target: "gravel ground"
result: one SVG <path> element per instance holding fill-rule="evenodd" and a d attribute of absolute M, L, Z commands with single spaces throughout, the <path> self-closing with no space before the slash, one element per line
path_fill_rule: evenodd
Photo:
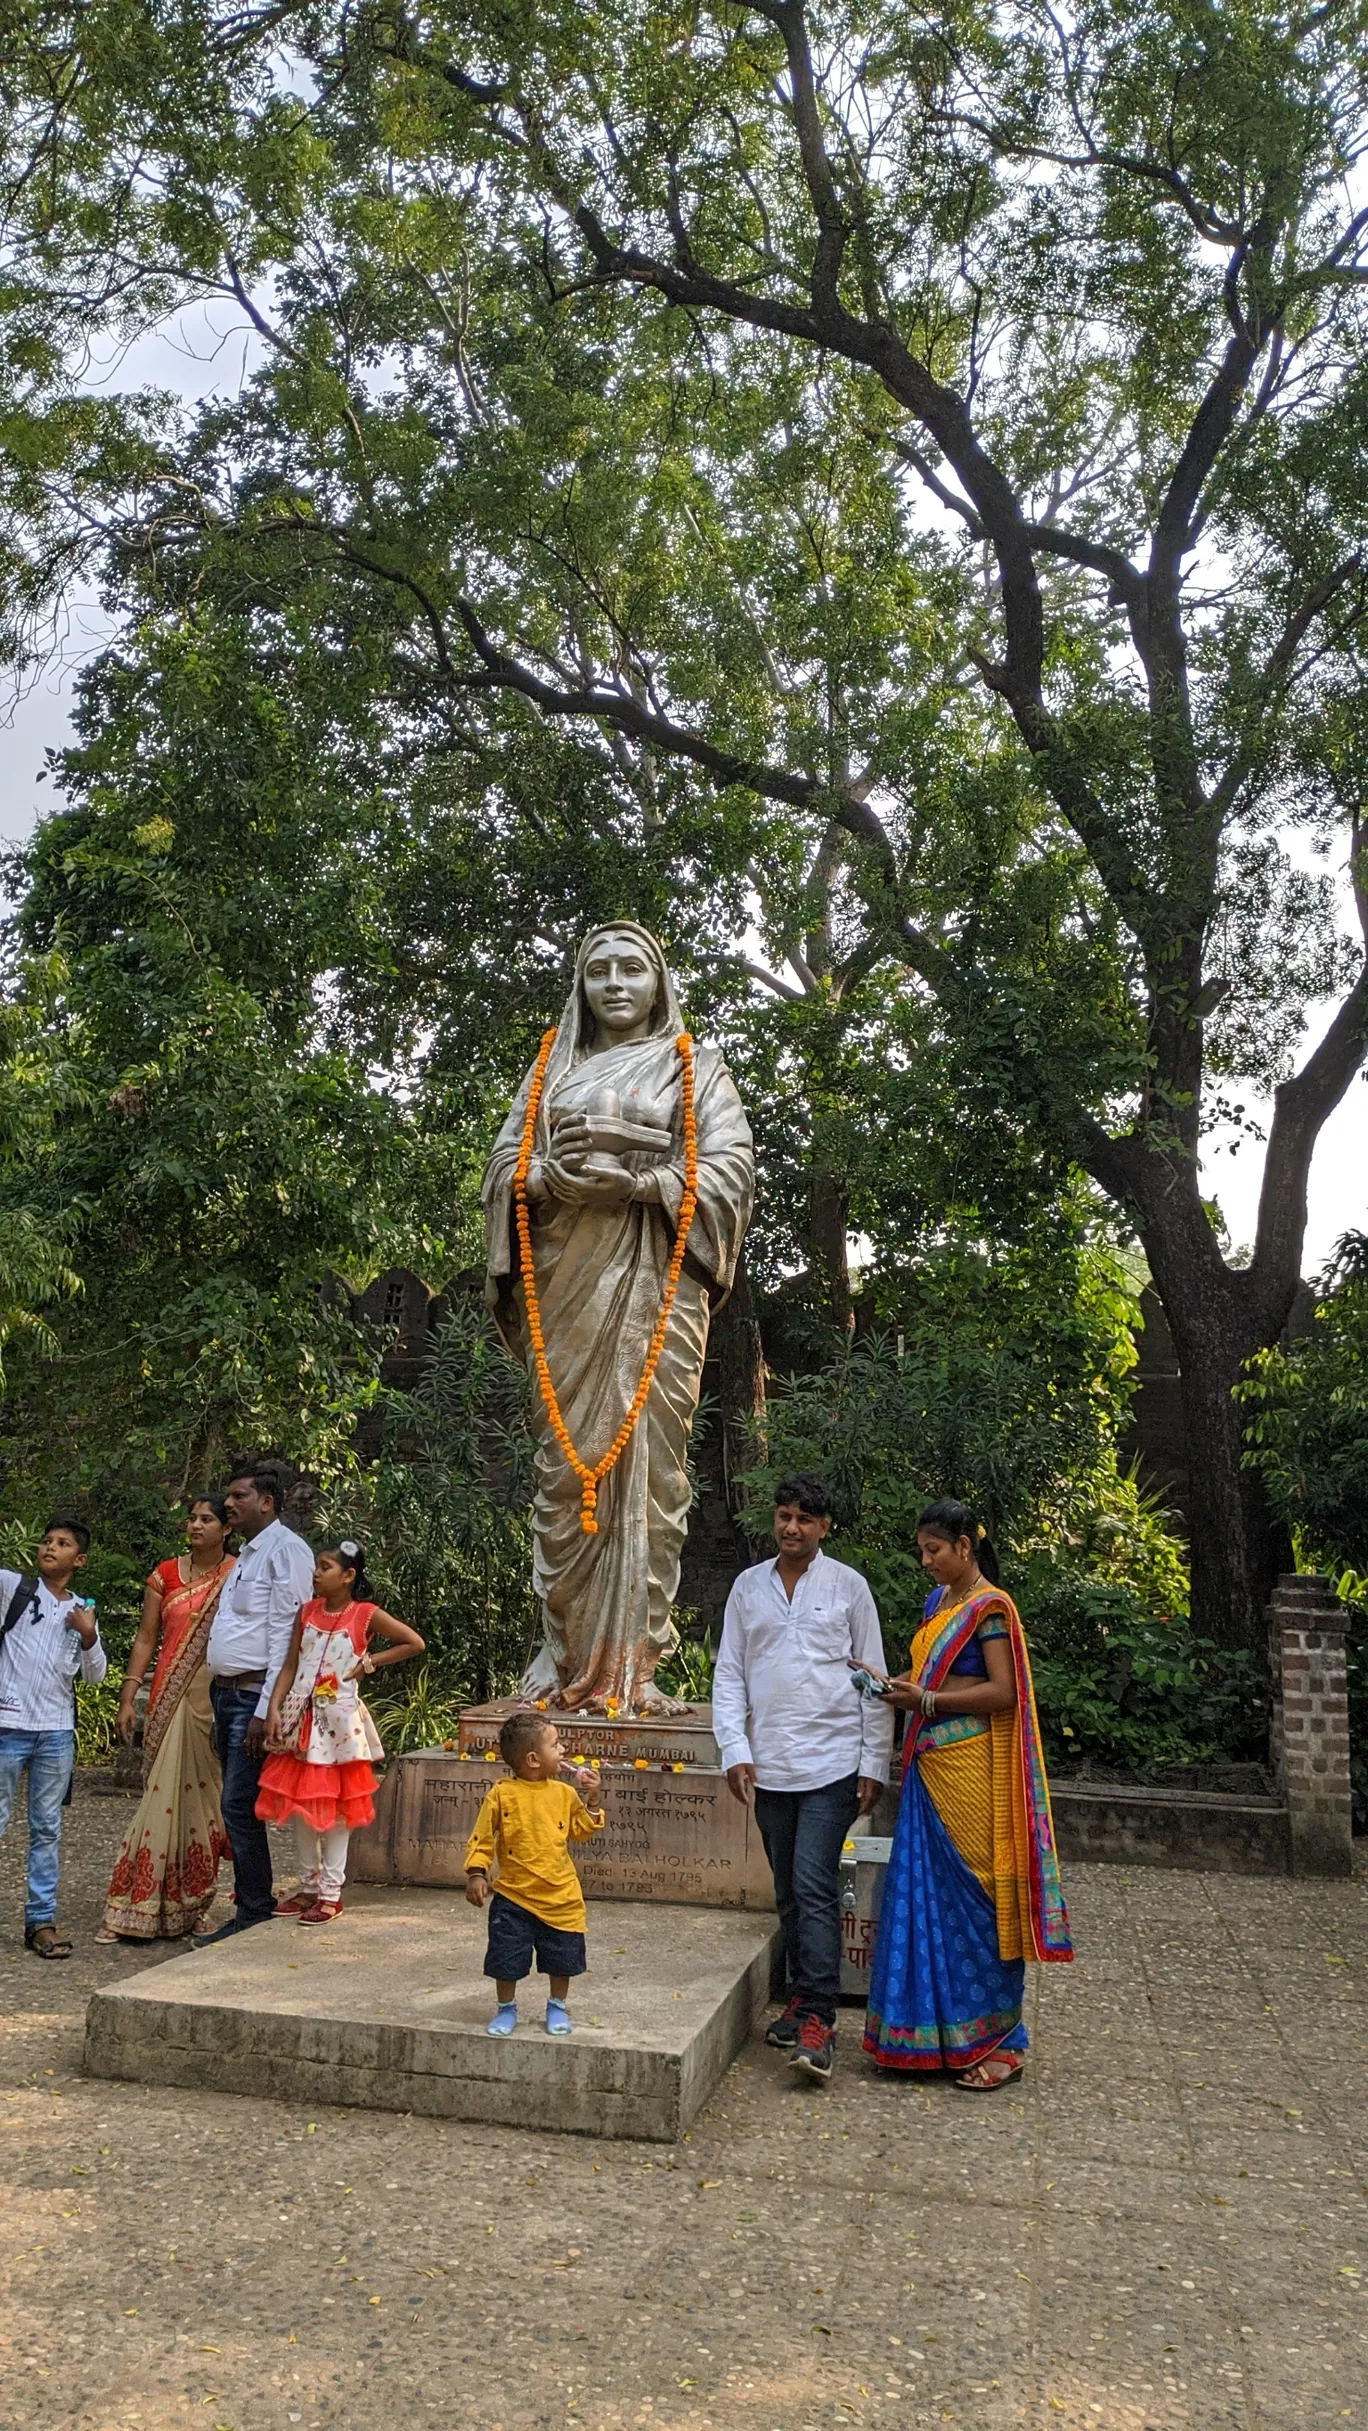
<path fill-rule="evenodd" d="M 215 2431 L 387 2431 L 394 2425 L 737 2431 L 1101 2426 L 1101 2431 L 1290 2431 L 1368 2422 L 1364 2176 L 1368 2086 L 1368 1887 L 1075 1867 L 1069 1877 L 1080 1963 L 1031 1972 L 1033 2063 L 1019 2091 L 980 2101 L 879 2076 L 858 2057 L 857 2012 L 844 2019 L 836 2078 L 826 2090 L 802 2088 L 756 2038 L 676 2149 L 88 2081 L 80 2073 L 84 2007 L 91 1990 L 165 1956 L 91 1944 L 129 1803 L 82 1786 L 67 1821 L 63 1917 L 79 1941 L 72 1962 L 46 1966 L 21 1951 L 22 1827 L 0 1851 L 0 2120 L 5 2142 L 0 2220 L 0 2431 L 149 2431 L 189 2423 Z"/>

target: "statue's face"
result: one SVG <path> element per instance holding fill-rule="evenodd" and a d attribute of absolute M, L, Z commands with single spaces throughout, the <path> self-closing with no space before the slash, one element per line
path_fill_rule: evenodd
<path fill-rule="evenodd" d="M 583 981 L 586 999 L 600 1035 L 615 1037 L 642 1031 L 650 1018 L 657 988 L 657 973 L 652 961 L 633 937 L 609 931 L 598 943 L 584 969 Z"/>

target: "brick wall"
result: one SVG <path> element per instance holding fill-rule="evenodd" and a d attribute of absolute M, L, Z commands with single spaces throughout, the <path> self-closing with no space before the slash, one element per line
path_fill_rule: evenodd
<path fill-rule="evenodd" d="M 1268 1606 L 1270 1672 L 1273 1684 L 1272 1755 L 1288 1810 L 1292 1870 L 1295 1874 L 1348 1875 L 1352 1870 L 1351 1812 L 1346 1654 L 1347 1613 L 1324 1578 L 1285 1573 Z"/>

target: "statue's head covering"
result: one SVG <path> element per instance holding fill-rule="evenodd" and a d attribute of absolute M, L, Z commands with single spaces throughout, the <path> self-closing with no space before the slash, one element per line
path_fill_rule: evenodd
<path fill-rule="evenodd" d="M 656 990 L 650 1020 L 650 1035 L 674 1039 L 686 1027 L 661 944 L 652 932 L 630 919 L 602 923 L 585 937 L 577 954 L 573 984 L 559 1022 L 557 1039 L 547 1076 L 547 1083 L 584 1059 L 594 1049 L 595 1027 L 584 986 L 584 974 L 589 960 L 607 937 L 625 937 L 636 943 L 656 972 Z"/>

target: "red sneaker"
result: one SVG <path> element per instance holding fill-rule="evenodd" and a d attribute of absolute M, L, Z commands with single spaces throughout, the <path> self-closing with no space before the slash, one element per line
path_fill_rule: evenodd
<path fill-rule="evenodd" d="M 796 2044 L 789 2064 L 821 2082 L 828 2080 L 832 2071 L 835 2035 L 833 2029 L 814 2016 L 809 2015 L 803 2019 Z"/>
<path fill-rule="evenodd" d="M 766 2031 L 764 2039 L 768 2047 L 792 2050 L 798 2041 L 802 2020 L 806 2013 L 802 1997 L 793 1993 L 779 2017 L 773 2020 Z"/>

